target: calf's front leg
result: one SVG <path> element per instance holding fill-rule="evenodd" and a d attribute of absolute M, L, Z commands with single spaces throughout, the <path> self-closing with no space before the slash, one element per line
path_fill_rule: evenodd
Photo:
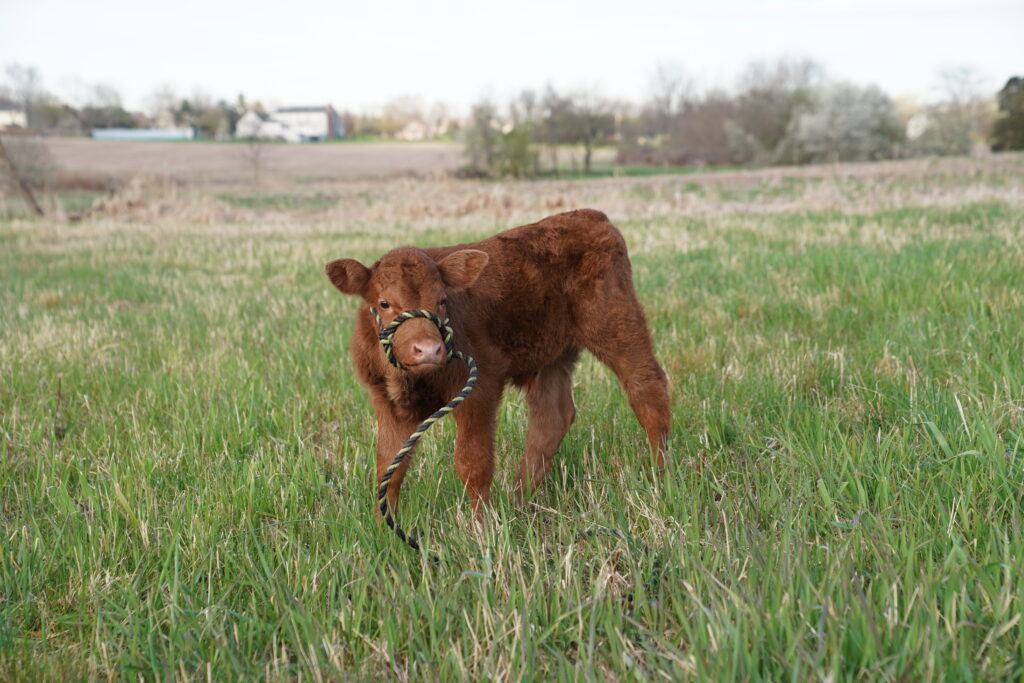
<path fill-rule="evenodd" d="M 401 447 L 419 424 L 415 421 L 403 420 L 394 415 L 385 407 L 378 407 L 376 411 L 378 426 L 377 451 L 377 485 L 379 486 L 386 470 Z M 389 484 L 387 500 L 390 509 L 393 515 L 397 514 L 397 507 L 400 489 L 414 453 L 409 453 L 394 474 Z M 380 511 L 375 504 L 378 516 Z M 377 488 L 374 489 L 375 501 Z"/>
<path fill-rule="evenodd" d="M 484 505 L 488 503 L 494 472 L 494 445 L 497 409 L 500 402 L 500 388 L 497 392 L 487 391 L 487 387 L 478 385 L 477 393 L 454 411 L 457 428 L 454 458 L 456 473 L 465 485 L 468 496 L 477 519 L 482 519 Z"/>

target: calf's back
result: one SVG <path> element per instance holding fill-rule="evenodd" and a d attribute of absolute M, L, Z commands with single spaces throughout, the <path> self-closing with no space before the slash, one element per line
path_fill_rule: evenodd
<path fill-rule="evenodd" d="M 509 363 L 509 375 L 520 376 L 535 373 L 570 349 L 580 346 L 580 326 L 587 316 L 602 309 L 606 293 L 632 287 L 630 266 L 625 243 L 620 233 L 600 211 L 585 209 L 552 216 L 536 223 L 511 229 L 479 242 L 425 250 L 438 262 L 452 252 L 469 248 L 486 252 L 490 258 L 487 266 L 472 287 L 453 303 L 451 315 L 465 331 L 475 349 L 485 346 L 502 354 Z"/>

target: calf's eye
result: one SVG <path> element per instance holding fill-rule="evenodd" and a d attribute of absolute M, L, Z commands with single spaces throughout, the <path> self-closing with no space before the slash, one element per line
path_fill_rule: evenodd
<path fill-rule="evenodd" d="M 386 301 L 383 300 L 379 302 L 379 308 L 385 310 L 390 308 L 390 303 Z"/>

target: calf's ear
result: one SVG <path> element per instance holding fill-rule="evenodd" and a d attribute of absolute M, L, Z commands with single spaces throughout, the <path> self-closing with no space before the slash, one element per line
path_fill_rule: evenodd
<path fill-rule="evenodd" d="M 370 270 L 358 261 L 351 259 L 340 259 L 329 262 L 325 267 L 327 276 L 336 288 L 344 293 L 354 295 L 361 295 L 365 290 L 370 278 Z"/>
<path fill-rule="evenodd" d="M 464 249 L 450 254 L 438 263 L 442 279 L 449 287 L 460 289 L 469 287 L 476 281 L 489 260 L 488 254 L 480 250 Z"/>

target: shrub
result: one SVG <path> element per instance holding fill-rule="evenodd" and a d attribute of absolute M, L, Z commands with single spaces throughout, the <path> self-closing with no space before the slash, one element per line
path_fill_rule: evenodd
<path fill-rule="evenodd" d="M 1024 150 L 1024 77 L 1015 77 L 1010 78 L 998 95 L 998 104 L 1000 116 L 994 124 L 991 137 L 992 147 L 995 151 Z"/>
<path fill-rule="evenodd" d="M 850 84 L 837 84 L 820 92 L 810 110 L 800 114 L 794 121 L 791 136 L 796 155 L 803 162 L 863 161 L 892 158 L 902 155 L 905 132 L 892 100 L 876 86 L 861 87 Z"/>

